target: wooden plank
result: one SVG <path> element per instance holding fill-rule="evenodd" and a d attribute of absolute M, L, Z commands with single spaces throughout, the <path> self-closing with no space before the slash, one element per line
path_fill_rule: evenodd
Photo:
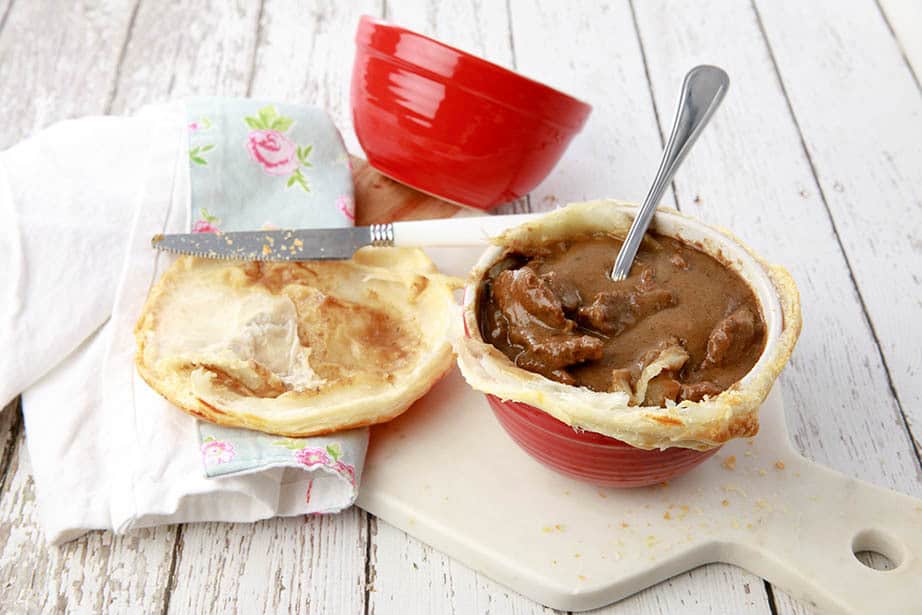
<path fill-rule="evenodd" d="M 272 519 L 252 524 L 207 523 L 185 525 L 169 607 L 170 613 L 361 613 L 364 606 L 366 527 L 364 513 L 353 507 L 341 514 Z"/>
<path fill-rule="evenodd" d="M 0 495 L 4 488 L 20 433 L 21 429 L 20 399 L 16 398 L 0 411 Z"/>
<path fill-rule="evenodd" d="M 176 568 L 168 603 L 170 612 L 187 613 L 265 612 L 356 613 L 364 610 L 368 515 L 356 508 L 334 516 L 271 519 L 254 524 L 195 524 L 184 526 L 181 535 Z M 246 10 L 247 26 L 235 22 L 241 15 L 235 12 L 228 27 L 232 34 L 216 32 L 196 44 L 221 48 L 228 39 L 234 40 L 234 58 L 213 50 L 207 54 L 223 66 L 241 65 L 247 71 L 214 76 L 213 69 L 204 70 L 205 80 L 200 80 L 202 56 L 161 50 L 161 56 L 174 63 L 163 70 L 190 76 L 187 86 L 172 88 L 171 95 L 208 89 L 210 83 L 220 83 L 222 93 L 317 104 L 326 108 L 341 128 L 348 115 L 348 78 L 355 24 L 362 13 L 381 13 L 376 3 L 317 3 L 306 9 L 302 2 L 267 0 L 259 11 Z M 256 49 L 242 42 L 247 36 L 259 41 Z M 191 13 L 181 10 L 183 15 L 206 13 L 205 7 Z M 180 47 L 189 43 L 177 37 L 173 43 Z"/>
<path fill-rule="evenodd" d="M 451 559 L 383 521 L 374 520 L 371 536 L 370 583 L 368 610 L 376 614 L 479 613 L 483 612 L 524 613 L 552 612 L 529 600 L 498 585 L 482 575 Z M 503 2 L 470 2 L 442 3 L 426 0 L 387 3 L 387 17 L 389 21 L 431 36 L 507 67 L 512 67 L 514 59 L 510 45 L 506 8 Z M 383 179 L 379 188 L 404 192 L 408 190 Z M 520 202 L 506 207 L 506 211 L 523 210 L 526 205 Z M 423 206 L 433 201 L 428 197 L 415 193 Z M 405 201 L 414 204 L 414 215 L 418 212 L 416 199 Z"/>
<path fill-rule="evenodd" d="M 0 579 L 0 603 L 13 612 L 90 611 L 141 609 L 159 611 L 163 602 L 176 534 L 175 528 L 167 527 L 138 531 L 118 538 L 110 533 L 94 532 L 60 548 L 46 546 L 38 522 L 34 490 L 27 461 L 24 436 L 17 437 L 14 449 L 6 449 L 0 493 Z M 113 0 L 102 3 L 13 2 L 0 31 L 0 93 L 4 101 L 0 114 L 4 127 L 0 147 L 7 147 L 35 130 L 67 117 L 104 113 L 109 106 L 117 76 L 120 54 L 130 31 L 135 2 Z M 19 432 L 7 429 L 18 421 L 18 409 L 8 408 L 0 419 L 3 441 Z"/>
<path fill-rule="evenodd" d="M 112 112 L 129 114 L 144 105 L 192 95 L 245 96 L 247 91 L 255 53 L 260 3 L 246 2 L 211 2 L 200 0 L 180 3 L 141 2 L 137 11 L 131 39 L 126 48 L 113 98 Z"/>
<path fill-rule="evenodd" d="M 431 613 L 505 613 L 518 615 L 559 612 L 544 607 L 505 588 L 382 521 L 376 521 L 372 526 L 372 550 L 368 568 L 374 573 L 370 579 L 369 612 L 378 615 L 427 615 Z"/>
<path fill-rule="evenodd" d="M 656 170 L 661 153 L 661 141 L 631 11 L 627 2 L 600 3 L 593 11 L 576 11 L 559 3 L 512 0 L 511 5 L 516 57 L 519 69 L 527 75 L 543 80 L 591 103 L 595 109 L 582 133 L 575 139 L 564 158 L 552 174 L 531 196 L 532 204 L 544 209 L 571 201 L 605 197 L 641 201 Z M 677 577 L 601 611 L 601 613 L 674 612 L 690 608 L 699 611 L 768 613 L 769 607 L 761 579 L 728 565 L 712 565 Z M 680 22 L 666 19 L 651 36 L 662 36 L 667 29 L 681 30 Z M 671 105 L 662 121 L 671 122 Z"/>
<path fill-rule="evenodd" d="M 355 48 L 353 40 L 359 17 L 364 14 L 380 17 L 383 13 L 383 0 L 361 0 L 345 3 L 332 0 L 321 0 L 306 4 L 297 0 L 266 0 L 264 8 L 254 72 L 250 94 L 254 96 L 316 105 L 326 110 L 342 133 L 349 151 L 358 154 L 361 150 L 354 136 L 349 100 L 350 80 Z"/>
<path fill-rule="evenodd" d="M 592 11 L 585 7 L 579 11 L 550 1 L 512 0 L 511 7 L 518 70 L 528 76 L 558 88 L 591 104 L 593 111 L 581 133 L 575 137 L 561 161 L 548 177 L 530 196 L 535 209 L 544 210 L 573 201 L 610 197 L 633 201 L 642 200 L 656 171 L 662 147 L 629 5 L 620 1 L 598 3 Z M 672 204 L 671 193 L 662 202 Z"/>
<path fill-rule="evenodd" d="M 889 26 L 897 40 L 904 56 L 914 74 L 917 86 L 922 75 L 922 4 L 916 0 L 878 0 L 879 6 Z"/>
<path fill-rule="evenodd" d="M 0 137 L 0 149 L 4 149 L 46 125 L 61 119 L 105 112 L 111 98 L 121 49 L 130 29 L 135 0 L 108 0 L 101 3 L 84 0 L 60 4 L 50 0 L 11 3 L 0 33 L 0 85 L 4 103 L 0 108 L 0 123 L 4 128 Z"/>
<path fill-rule="evenodd" d="M 137 531 L 118 537 L 109 532 L 94 532 L 60 547 L 46 547 L 39 527 L 32 478 L 22 436 L 10 465 L 8 478 L 0 503 L 0 580 L 0 603 L 10 612 L 84 612 L 123 611 L 141 609 L 148 612 L 158 611 L 163 603 L 175 537 L 175 527 L 164 527 Z"/>
<path fill-rule="evenodd" d="M 918 495 L 922 487 L 912 448 L 864 314 L 845 259 L 801 143 L 797 125 L 789 111 L 756 18 L 749 6 L 715 1 L 693 7 L 662 2 L 638 3 L 635 8 L 661 118 L 671 113 L 683 71 L 697 63 L 710 62 L 723 66 L 731 76 L 731 91 L 715 120 L 679 173 L 675 183 L 681 208 L 707 221 L 731 228 L 768 259 L 789 266 L 800 287 L 806 323 L 794 358 L 782 379 L 789 426 L 796 444 L 806 455 L 851 475 Z M 776 587 L 774 592 L 780 612 L 804 612 L 804 608 Z M 687 25 L 683 29 L 661 26 L 671 20 Z"/>
<path fill-rule="evenodd" d="M 918 442 L 922 421 L 922 354 L 915 340 L 922 339 L 922 279 L 917 272 L 922 257 L 922 154 L 922 97 L 907 67 L 901 61 L 899 49 L 872 2 L 847 3 L 820 2 L 802 6 L 795 3 L 757 3 L 759 13 L 815 171 L 818 183 L 863 301 L 892 386 Z M 795 49 L 806 36 L 813 46 L 808 62 Z M 864 118 L 867 128 L 856 129 L 856 117 Z M 861 41 L 861 51 L 846 41 Z M 870 98 L 860 92 L 874 92 Z M 916 469 L 916 484 L 921 479 Z"/>

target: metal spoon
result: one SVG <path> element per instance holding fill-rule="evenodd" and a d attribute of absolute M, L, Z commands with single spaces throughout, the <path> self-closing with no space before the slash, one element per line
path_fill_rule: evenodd
<path fill-rule="evenodd" d="M 729 78 L 726 72 L 716 66 L 702 65 L 691 69 L 684 78 L 671 134 L 666 144 L 660 165 L 651 187 L 641 207 L 632 224 L 616 259 L 611 275 L 613 281 L 623 281 L 628 275 L 645 233 L 655 213 L 657 204 L 676 171 L 701 132 L 721 102 L 729 86 Z"/>

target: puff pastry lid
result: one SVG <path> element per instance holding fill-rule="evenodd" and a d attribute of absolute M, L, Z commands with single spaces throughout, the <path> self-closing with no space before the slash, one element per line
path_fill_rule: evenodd
<path fill-rule="evenodd" d="M 298 263 L 246 263 L 181 257 L 165 272 L 150 293 L 136 327 L 137 370 L 149 385 L 180 409 L 211 422 L 295 437 L 321 434 L 387 421 L 403 412 L 444 374 L 453 359 L 447 332 L 458 315 L 453 293 L 459 281 L 440 275 L 424 253 L 415 249 L 363 248 L 352 260 Z"/>
<path fill-rule="evenodd" d="M 747 376 L 716 396 L 698 402 L 686 401 L 663 408 L 633 404 L 638 399 L 625 391 L 603 392 L 562 384 L 516 366 L 506 355 L 482 339 L 477 321 L 477 294 L 480 283 L 489 268 L 510 250 L 528 253 L 528 247 L 603 231 L 624 238 L 637 206 L 608 199 L 572 204 L 510 230 L 495 239 L 471 273 L 464 299 L 463 315 L 466 334 L 455 341 L 459 368 L 471 387 L 504 399 L 533 405 L 572 427 L 604 434 L 645 450 L 678 447 L 706 451 L 734 438 L 752 436 L 758 432 L 758 409 L 790 356 L 800 332 L 801 320 L 798 290 L 786 269 L 768 264 L 727 231 L 712 228 L 672 210 L 662 209 L 654 221 L 655 231 L 691 243 L 738 273 L 753 289 L 768 328 L 768 337 L 764 352 Z M 647 380 L 669 366 L 670 357 L 664 355 L 648 366 Z"/>

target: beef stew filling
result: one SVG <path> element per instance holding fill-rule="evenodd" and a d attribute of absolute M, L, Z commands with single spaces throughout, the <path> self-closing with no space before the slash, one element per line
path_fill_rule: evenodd
<path fill-rule="evenodd" d="M 622 241 L 602 233 L 573 240 L 557 242 L 529 250 L 529 254 L 509 253 L 487 273 L 478 298 L 478 313 L 482 337 L 509 357 L 518 366 L 562 383 L 603 392 L 622 391 L 630 395 L 632 405 L 662 406 L 685 400 L 699 401 L 716 395 L 741 379 L 755 364 L 765 345 L 765 325 L 754 293 L 737 274 L 712 257 L 678 240 L 648 233 L 626 281 L 614 282 L 608 277 Z"/>

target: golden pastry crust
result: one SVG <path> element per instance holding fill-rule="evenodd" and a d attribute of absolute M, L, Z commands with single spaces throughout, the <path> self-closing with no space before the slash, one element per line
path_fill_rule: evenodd
<path fill-rule="evenodd" d="M 752 436 L 758 432 L 758 410 L 790 356 L 801 329 L 799 295 L 793 279 L 784 268 L 767 264 L 744 244 L 724 230 L 713 229 L 675 211 L 663 208 L 655 223 L 658 232 L 694 243 L 702 250 L 736 271 L 753 288 L 769 327 L 769 336 L 763 355 L 747 376 L 718 395 L 700 402 L 684 401 L 666 408 L 630 405 L 630 395 L 622 390 L 605 393 L 563 384 L 517 367 L 507 356 L 482 339 L 477 322 L 476 291 L 488 268 L 508 250 L 521 250 L 548 242 L 603 231 L 624 237 L 632 221 L 635 205 L 609 200 L 572 204 L 508 231 L 494 240 L 495 247 L 487 252 L 471 273 L 463 308 L 464 323 L 467 334 L 456 341 L 459 368 L 472 388 L 503 398 L 526 403 L 541 409 L 568 425 L 607 435 L 642 449 L 681 447 L 704 451 L 719 446 L 732 438 Z"/>
<path fill-rule="evenodd" d="M 300 263 L 248 263 L 180 257 L 162 276 L 150 293 L 136 327 L 136 370 L 151 387 L 180 409 L 211 422 L 293 437 L 316 435 L 388 421 L 403 412 L 449 369 L 453 357 L 447 334 L 458 316 L 453 294 L 461 281 L 439 274 L 430 260 L 418 249 L 364 248 L 352 260 Z"/>

